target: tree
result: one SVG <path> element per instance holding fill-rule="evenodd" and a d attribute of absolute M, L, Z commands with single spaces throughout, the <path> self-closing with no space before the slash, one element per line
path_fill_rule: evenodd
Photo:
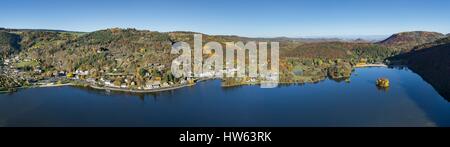
<path fill-rule="evenodd" d="M 120 79 L 117 79 L 112 83 L 116 86 L 120 86 L 122 83 Z"/>
<path fill-rule="evenodd" d="M 147 72 L 147 70 L 143 68 L 140 68 L 138 72 L 138 74 L 141 78 L 145 76 Z"/>
<path fill-rule="evenodd" d="M 68 79 L 69 78 L 73 78 L 74 76 L 75 75 L 71 72 L 70 72 L 66 75 Z"/>

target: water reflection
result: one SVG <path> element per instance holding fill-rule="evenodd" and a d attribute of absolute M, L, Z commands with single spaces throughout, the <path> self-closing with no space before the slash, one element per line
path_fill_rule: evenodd
<path fill-rule="evenodd" d="M 448 101 L 450 102 L 450 76 L 448 76 L 448 70 L 447 72 L 445 68 L 436 68 L 429 66 L 418 64 L 420 65 L 412 65 L 412 69 L 411 69 L 406 66 L 396 65 L 392 65 L 388 67 L 392 69 L 403 70 L 407 71 L 411 70 L 416 73 L 420 76 L 427 82 L 433 86 L 438 92 L 438 93 Z"/>
<path fill-rule="evenodd" d="M 379 91 L 388 92 L 389 91 L 389 87 L 385 87 L 375 86 Z"/>
<path fill-rule="evenodd" d="M 450 105 L 427 83 L 406 68 L 396 68 L 375 68 L 357 69 L 350 79 L 349 83 L 344 80 L 333 81 L 328 79 L 315 84 L 280 84 L 279 88 L 269 89 L 262 89 L 256 85 L 227 88 L 222 88 L 219 80 L 202 82 L 194 86 L 170 91 L 144 94 L 98 90 L 80 87 L 68 87 L 28 89 L 11 94 L 0 94 L 0 125 L 13 126 L 166 126 L 170 127 L 221 126 L 231 127 L 236 126 L 267 126 L 271 127 L 282 126 L 394 126 L 450 126 Z M 380 77 L 386 77 L 390 79 L 392 86 L 388 89 L 378 89 L 374 81 Z"/>

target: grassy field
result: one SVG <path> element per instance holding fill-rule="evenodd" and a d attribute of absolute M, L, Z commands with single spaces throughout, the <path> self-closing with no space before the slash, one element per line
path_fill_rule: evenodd
<path fill-rule="evenodd" d="M 17 68 L 21 68 L 30 67 L 38 66 L 40 64 L 36 61 L 23 61 L 16 64 L 16 66 Z"/>

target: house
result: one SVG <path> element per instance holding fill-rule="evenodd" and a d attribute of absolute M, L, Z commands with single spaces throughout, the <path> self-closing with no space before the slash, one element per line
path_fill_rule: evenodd
<path fill-rule="evenodd" d="M 104 85 L 109 86 L 113 86 L 113 82 L 112 84 L 111 81 L 107 80 L 105 80 L 103 81 Z"/>
<path fill-rule="evenodd" d="M 4 64 L 7 65 L 9 65 L 10 61 L 11 60 L 7 59 L 5 61 L 4 59 Z"/>
<path fill-rule="evenodd" d="M 166 82 L 162 84 L 161 87 L 164 88 L 171 86 Z"/>
<path fill-rule="evenodd" d="M 60 74 L 59 73 L 58 71 L 54 71 L 52 74 L 52 76 L 56 77 Z"/>
<path fill-rule="evenodd" d="M 96 81 L 97 80 L 93 78 L 89 78 L 85 80 L 90 83 L 95 83 Z"/>
<path fill-rule="evenodd" d="M 66 76 L 66 72 L 64 71 L 60 71 L 58 74 L 58 76 Z"/>
<path fill-rule="evenodd" d="M 89 75 L 89 71 L 85 70 L 87 71 L 80 70 L 76 70 L 75 73 L 75 74 L 83 76 Z"/>
<path fill-rule="evenodd" d="M 152 84 L 153 86 L 153 81 L 149 80 L 151 81 L 146 81 L 145 86 L 146 89 L 150 89 L 148 88 L 152 89 L 153 88 Z"/>
<path fill-rule="evenodd" d="M 42 73 L 42 70 L 37 68 L 38 69 L 34 69 L 34 72 L 40 74 Z"/>
<path fill-rule="evenodd" d="M 146 84 L 146 88 L 149 89 L 159 88 L 161 85 L 161 81 L 149 80 L 151 81 L 147 81 Z"/>
<path fill-rule="evenodd" d="M 146 90 L 153 89 L 153 86 L 150 84 L 148 82 L 144 88 Z"/>
<path fill-rule="evenodd" d="M 153 84 L 151 85 L 161 85 L 161 81 L 153 81 Z"/>
<path fill-rule="evenodd" d="M 160 70 L 163 70 L 165 67 L 165 65 L 161 65 L 157 67 L 159 71 Z"/>

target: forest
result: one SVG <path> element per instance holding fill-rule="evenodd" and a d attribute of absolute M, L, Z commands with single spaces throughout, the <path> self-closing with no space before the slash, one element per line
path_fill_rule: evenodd
<path fill-rule="evenodd" d="M 181 41 L 187 42 L 193 46 L 193 34 L 202 34 L 193 32 L 162 32 L 131 29 L 112 28 L 88 33 L 80 32 L 41 30 L 0 29 L 0 49 L 2 56 L 2 63 L 15 57 L 19 60 L 14 66 L 21 70 L 29 71 L 28 76 L 33 79 L 41 79 L 55 75 L 54 73 L 62 72 L 71 75 L 78 71 L 86 71 L 90 73 L 79 78 L 86 79 L 90 78 L 96 80 L 107 78 L 113 81 L 117 85 L 126 84 L 131 87 L 139 87 L 149 82 L 159 81 L 177 83 L 187 78 L 173 78 L 170 69 L 172 60 L 179 55 L 169 54 L 173 43 Z M 275 41 L 280 42 L 280 82 L 285 83 L 306 83 L 317 82 L 327 78 L 343 81 L 350 76 L 355 65 L 359 63 L 385 63 L 387 58 L 413 50 L 412 46 L 422 45 L 424 47 L 432 46 L 431 42 L 441 39 L 446 35 L 430 32 L 407 32 L 394 35 L 380 42 L 370 42 L 358 40 L 346 41 L 335 39 L 264 38 L 253 38 L 234 36 L 212 35 L 203 34 L 203 42 L 215 41 L 221 43 L 243 41 Z M 249 79 L 237 79 L 223 78 L 223 86 L 247 84 Z"/>

